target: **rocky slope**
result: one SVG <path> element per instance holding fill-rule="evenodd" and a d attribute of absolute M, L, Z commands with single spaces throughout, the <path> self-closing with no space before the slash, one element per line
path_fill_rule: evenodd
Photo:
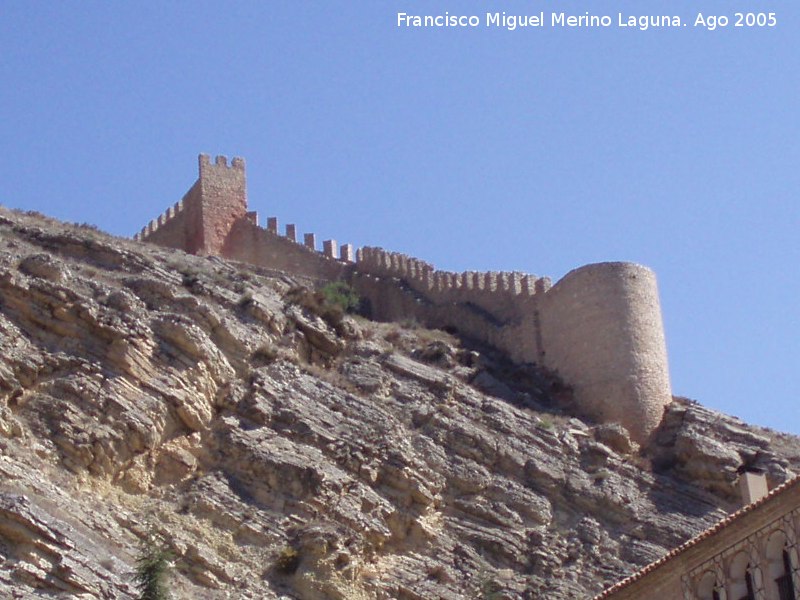
<path fill-rule="evenodd" d="M 488 349 L 473 347 L 443 332 L 340 316 L 308 289 L 310 282 L 213 258 L 194 257 L 107 236 L 94 230 L 2 209 L 0 219 L 0 598 L 136 598 L 132 575 L 143 541 L 153 530 L 165 538 L 175 558 L 171 586 L 177 598 L 421 599 L 434 598 L 586 598 L 713 523 L 737 504 L 733 484 L 740 465 L 764 466 L 773 485 L 800 471 L 798 439 L 755 428 L 680 398 L 671 406 L 653 448 L 634 448 L 621 428 L 588 424 L 570 415 L 569 390 L 533 367 L 514 367 Z"/>

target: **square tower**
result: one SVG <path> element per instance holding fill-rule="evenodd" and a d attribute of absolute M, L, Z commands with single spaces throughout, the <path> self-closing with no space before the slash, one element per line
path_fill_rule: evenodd
<path fill-rule="evenodd" d="M 220 255 L 226 239 L 234 224 L 240 219 L 246 218 L 247 212 L 245 161 L 241 158 L 233 158 L 229 167 L 225 156 L 217 156 L 213 165 L 208 155 L 202 153 L 199 157 L 199 177 L 196 185 L 199 198 L 199 210 L 197 226 L 189 243 L 189 251 L 201 255 Z"/>

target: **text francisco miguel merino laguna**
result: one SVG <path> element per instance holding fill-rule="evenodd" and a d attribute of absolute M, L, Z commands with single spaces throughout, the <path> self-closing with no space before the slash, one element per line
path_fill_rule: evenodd
<path fill-rule="evenodd" d="M 635 27 L 641 29 L 652 27 L 680 27 L 683 23 L 678 15 L 625 15 L 619 12 L 616 21 L 610 15 L 593 15 L 588 12 L 578 15 L 561 12 L 552 12 L 547 19 L 544 11 L 537 14 L 527 15 L 515 15 L 502 12 L 486 13 L 484 18 L 474 15 L 452 15 L 447 13 L 436 15 L 414 15 L 401 12 L 397 12 L 397 27 L 481 27 L 479 26 L 504 28 L 512 30 L 522 27 L 600 27 L 609 27 L 613 25 L 620 27 Z"/>

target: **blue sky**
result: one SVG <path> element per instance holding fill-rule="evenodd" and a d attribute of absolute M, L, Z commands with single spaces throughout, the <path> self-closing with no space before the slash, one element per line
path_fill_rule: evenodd
<path fill-rule="evenodd" d="M 669 1 L 381 1 L 288 2 L 5 2 L 0 10 L 0 149 L 0 203 L 94 225 L 128 237 L 182 196 L 195 179 L 198 152 L 246 157 L 251 208 L 321 237 L 404 252 L 449 270 L 520 270 L 557 279 L 580 264 L 610 260 L 636 261 L 652 267 L 659 277 L 674 392 L 758 424 L 800 434 L 800 323 L 796 301 L 800 295 L 799 188 L 800 5 L 796 2 Z M 511 14 L 609 14 L 615 26 L 605 28 L 398 28 L 397 13 L 479 15 L 501 11 Z M 642 30 L 616 27 L 617 15 L 680 14 L 687 27 Z M 734 27 L 734 10 L 775 12 L 776 27 Z M 711 31 L 693 25 L 697 14 L 730 16 L 730 26 Z"/>

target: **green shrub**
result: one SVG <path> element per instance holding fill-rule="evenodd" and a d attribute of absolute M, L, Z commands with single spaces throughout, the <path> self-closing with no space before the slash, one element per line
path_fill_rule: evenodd
<path fill-rule="evenodd" d="M 288 303 L 295 304 L 322 318 L 341 335 L 345 335 L 341 327 L 346 312 L 354 312 L 360 307 L 361 301 L 358 295 L 350 286 L 343 282 L 332 282 L 313 292 L 304 286 L 298 286 L 291 289 L 285 294 L 284 298 Z"/>
<path fill-rule="evenodd" d="M 319 290 L 324 300 L 328 305 L 337 306 L 345 313 L 353 313 L 358 310 L 361 301 L 359 296 L 353 288 L 346 283 L 340 281 L 327 284 Z"/>
<path fill-rule="evenodd" d="M 171 562 L 173 556 L 162 537 L 153 531 L 149 531 L 141 544 L 140 551 L 136 561 L 136 569 L 135 578 L 136 586 L 139 590 L 139 600 L 169 600 L 171 596 L 168 589 L 167 581 L 170 572 Z"/>
<path fill-rule="evenodd" d="M 551 431 L 556 427 L 553 421 L 547 418 L 542 418 L 535 424 L 539 428 L 547 431 Z"/>

